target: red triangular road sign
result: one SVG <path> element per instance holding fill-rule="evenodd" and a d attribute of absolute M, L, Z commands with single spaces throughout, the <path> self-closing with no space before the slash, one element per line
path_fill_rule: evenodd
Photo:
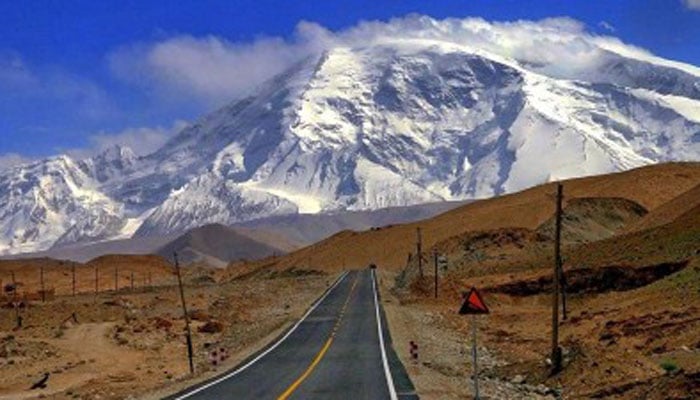
<path fill-rule="evenodd" d="M 471 290 L 467 296 L 465 296 L 465 300 L 460 309 L 459 312 L 460 315 L 474 314 L 488 314 L 489 311 L 483 300 L 481 296 L 476 289 L 477 288 L 472 287 Z"/>

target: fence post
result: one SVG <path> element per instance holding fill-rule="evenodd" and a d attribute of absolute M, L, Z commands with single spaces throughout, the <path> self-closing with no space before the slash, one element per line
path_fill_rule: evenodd
<path fill-rule="evenodd" d="M 45 290 L 44 279 L 44 270 L 43 266 L 40 266 L 40 278 L 41 294 L 42 302 L 45 302 L 46 300 Z"/>
<path fill-rule="evenodd" d="M 75 263 L 73 263 L 72 266 L 72 296 L 75 296 L 76 294 L 76 272 Z"/>

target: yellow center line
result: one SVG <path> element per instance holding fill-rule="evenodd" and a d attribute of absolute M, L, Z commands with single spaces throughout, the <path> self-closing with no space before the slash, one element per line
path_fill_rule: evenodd
<path fill-rule="evenodd" d="M 334 339 L 335 335 L 342 320 L 350 300 L 352 294 L 357 284 L 359 278 L 359 274 L 358 272 L 348 295 L 339 314 L 339 316 L 331 332 L 330 336 L 312 362 L 304 372 L 292 385 L 288 387 L 286 391 L 277 398 L 277 400 L 287 400 L 292 394 L 308 377 L 314 370 L 330 347 Z"/>

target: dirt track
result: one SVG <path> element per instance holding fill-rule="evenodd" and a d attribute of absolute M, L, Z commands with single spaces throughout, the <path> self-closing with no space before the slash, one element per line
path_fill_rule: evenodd
<path fill-rule="evenodd" d="M 42 396 L 54 399 L 122 399 L 131 396 L 158 398 L 191 380 L 189 376 L 183 332 L 184 325 L 176 287 L 164 287 L 147 290 L 103 294 L 96 298 L 92 295 L 67 296 L 45 303 L 31 301 L 29 308 L 22 310 L 24 328 L 14 331 L 14 313 L 13 309 L 0 309 L 0 399 L 27 399 Z M 321 275 L 307 275 L 295 278 L 257 279 L 214 285 L 189 285 L 185 288 L 191 313 L 195 350 L 196 375 L 194 381 L 207 377 L 217 369 L 239 361 L 260 346 L 262 341 L 299 317 L 308 306 L 325 288 L 332 278 Z M 214 368 L 208 358 L 210 346 L 225 347 L 231 356 L 221 365 Z M 27 388 L 46 372 L 51 372 L 47 389 L 32 391 Z M 206 324 L 216 327 L 213 333 L 204 332 Z M 77 322 L 70 316 L 76 314 Z"/>

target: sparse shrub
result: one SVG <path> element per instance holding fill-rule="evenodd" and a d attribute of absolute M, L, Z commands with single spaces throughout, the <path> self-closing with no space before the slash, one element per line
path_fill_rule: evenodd
<path fill-rule="evenodd" d="M 676 363 L 672 360 L 664 360 L 660 365 L 662 369 L 663 369 L 668 373 L 674 372 L 674 371 L 678 370 L 678 367 Z"/>
<path fill-rule="evenodd" d="M 218 333 L 222 331 L 223 331 L 223 324 L 217 321 L 209 321 L 202 326 L 198 328 L 198 331 L 204 333 Z"/>

